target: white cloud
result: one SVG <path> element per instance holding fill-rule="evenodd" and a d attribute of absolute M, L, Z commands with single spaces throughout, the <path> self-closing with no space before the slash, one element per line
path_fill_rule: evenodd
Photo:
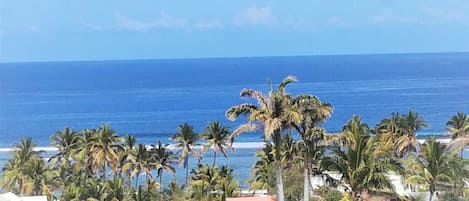
<path fill-rule="evenodd" d="M 413 17 L 402 16 L 394 13 L 390 11 L 384 11 L 381 13 L 370 17 L 370 21 L 374 23 L 419 23 L 419 20 Z"/>
<path fill-rule="evenodd" d="M 224 26 L 222 22 L 218 20 L 202 20 L 194 23 L 194 27 L 199 28 L 219 28 Z"/>
<path fill-rule="evenodd" d="M 161 12 L 159 16 L 156 18 L 152 20 L 146 21 L 141 21 L 130 18 L 120 13 L 116 13 L 114 16 L 117 26 L 117 28 L 127 30 L 139 31 L 143 32 L 158 28 L 164 28 L 183 27 L 187 25 L 186 20 L 182 18 L 173 17 L 163 12 Z"/>
<path fill-rule="evenodd" d="M 275 21 L 275 16 L 273 15 L 271 7 L 265 6 L 267 7 L 250 7 L 245 9 L 241 11 L 234 17 L 233 21 L 235 25 L 250 25 L 263 24 L 267 24 L 271 23 Z"/>

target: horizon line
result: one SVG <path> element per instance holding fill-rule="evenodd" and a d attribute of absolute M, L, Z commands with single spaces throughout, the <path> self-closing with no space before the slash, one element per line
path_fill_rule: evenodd
<path fill-rule="evenodd" d="M 402 52 L 388 53 L 384 52 L 374 53 L 349 53 L 327 54 L 313 54 L 291 55 L 276 55 L 254 56 L 224 56 L 216 57 L 218 56 L 196 57 L 179 57 L 157 58 L 136 58 L 132 59 L 128 58 L 120 59 L 97 59 L 95 60 L 89 59 L 49 60 L 42 60 L 20 61 L 0 61 L 0 64 L 7 64 L 30 63 L 50 63 L 73 62 L 94 62 L 98 61 L 103 62 L 117 62 L 140 61 L 160 61 L 183 60 L 193 60 L 216 59 L 240 59 L 271 58 L 294 57 L 318 57 L 325 56 L 323 57 L 334 56 L 369 56 L 404 55 L 413 55 L 436 54 L 469 54 L 469 51 L 443 51 L 441 52 Z"/>

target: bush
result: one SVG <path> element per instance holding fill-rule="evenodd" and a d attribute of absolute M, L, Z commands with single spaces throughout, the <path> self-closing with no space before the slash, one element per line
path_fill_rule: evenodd
<path fill-rule="evenodd" d="M 316 194 L 323 198 L 324 201 L 339 201 L 344 197 L 343 193 L 339 191 L 335 188 L 327 187 L 323 186 L 321 187 L 315 191 Z"/>

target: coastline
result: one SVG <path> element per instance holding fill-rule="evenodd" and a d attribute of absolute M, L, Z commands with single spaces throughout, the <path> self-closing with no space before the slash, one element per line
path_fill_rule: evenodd
<path fill-rule="evenodd" d="M 257 142 L 234 142 L 232 146 L 235 149 L 256 149 L 261 148 L 264 146 L 265 142 L 259 141 Z M 34 151 L 40 151 L 53 152 L 58 151 L 57 148 L 49 146 L 47 147 L 44 146 L 34 147 Z M 449 143 L 451 139 L 449 137 L 441 136 L 436 136 L 436 140 L 440 142 L 445 144 Z M 2 147 L 4 148 L 0 148 L 0 153 L 5 152 L 10 152 L 14 150 L 14 148 L 10 148 Z M 422 139 L 422 138 L 418 139 L 419 143 L 424 143 L 427 138 L 432 136 L 428 136 L 428 137 Z M 169 144 L 169 148 L 174 150 L 177 149 L 174 145 L 175 144 Z M 195 146 L 195 148 L 202 148 L 202 146 Z M 147 144 L 147 147 L 150 148 L 150 144 Z M 465 148 L 465 150 L 469 150 L 469 146 L 468 148 Z M 423 136 L 418 136 L 421 137 Z"/>
<path fill-rule="evenodd" d="M 261 148 L 264 146 L 265 142 L 237 142 L 233 143 L 232 147 L 236 149 L 254 149 Z M 34 151 L 42 151 L 53 152 L 58 151 L 58 149 L 54 147 L 36 147 L 35 146 Z M 14 148 L 0 148 L 0 153 L 3 152 L 10 152 L 14 150 Z M 178 148 L 175 147 L 175 144 L 169 144 L 169 148 L 174 150 Z M 146 144 L 147 148 L 150 148 L 150 144 Z M 202 146 L 195 146 L 195 148 L 202 148 Z"/>

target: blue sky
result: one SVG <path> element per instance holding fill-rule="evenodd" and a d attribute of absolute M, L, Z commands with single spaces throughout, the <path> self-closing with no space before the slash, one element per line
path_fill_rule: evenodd
<path fill-rule="evenodd" d="M 147 0 L 131 1 L 115 0 L 111 1 L 99 0 L 0 0 L 0 62 L 23 61 L 78 60 L 176 58 L 263 56 L 307 55 L 328 54 L 354 54 L 469 51 L 469 0 L 364 0 L 360 1 L 340 0 L 303 0 L 281 1 L 226 0 L 170 1 Z"/>

